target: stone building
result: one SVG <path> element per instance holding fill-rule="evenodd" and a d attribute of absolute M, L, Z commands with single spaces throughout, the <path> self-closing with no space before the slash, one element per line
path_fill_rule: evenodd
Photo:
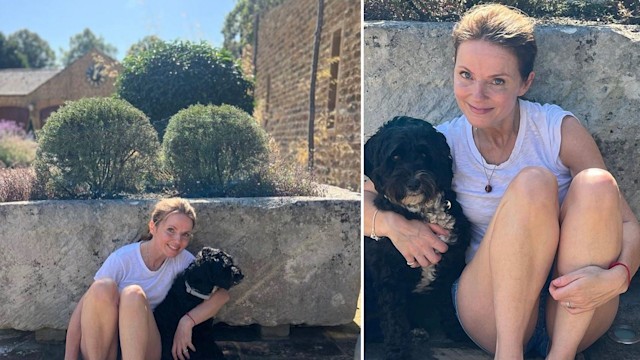
<path fill-rule="evenodd" d="M 359 0 L 324 0 L 324 4 L 315 88 L 315 171 L 318 181 L 357 190 L 360 182 L 360 115 L 361 93 L 360 79 L 361 27 L 361 6 Z M 295 153 L 302 162 L 306 161 L 307 140 L 309 131 L 311 76 L 319 0 L 290 0 L 259 16 L 257 23 L 258 29 L 253 59 L 256 84 L 255 89 L 256 108 L 253 114 L 277 142 L 282 153 Z"/>
<path fill-rule="evenodd" d="M 63 69 L 0 69 L 0 119 L 13 120 L 20 124 L 27 130 L 40 129 L 50 114 L 61 106 L 67 101 L 88 97 L 104 97 L 112 95 L 115 91 L 115 77 L 122 67 L 117 61 L 97 50 L 93 50 Z"/>

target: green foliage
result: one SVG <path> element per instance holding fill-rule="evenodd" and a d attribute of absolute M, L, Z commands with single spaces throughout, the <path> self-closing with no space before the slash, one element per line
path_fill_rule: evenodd
<path fill-rule="evenodd" d="M 106 98 L 86 98 L 66 104 L 49 117 L 44 127 L 38 134 L 39 147 L 35 164 L 38 180 L 43 183 L 50 198 L 114 198 L 125 192 L 137 192 L 143 189 L 145 180 L 157 168 L 159 143 L 156 133 L 143 113 L 123 100 Z"/>
<path fill-rule="evenodd" d="M 140 52 L 137 56 L 127 56 L 122 64 L 124 68 L 117 82 L 117 91 L 119 96 L 128 101 L 147 115 L 162 138 L 168 119 L 182 109 L 194 104 L 209 104 L 216 105 L 227 104 L 236 106 L 249 113 L 253 111 L 253 83 L 243 78 L 242 71 L 228 52 L 216 49 L 205 43 L 174 42 L 172 43 L 157 43 L 149 50 Z"/>
<path fill-rule="evenodd" d="M 0 119 L 0 167 L 11 167 L 13 168 L 29 166 L 34 160 L 37 147 L 37 143 L 33 139 L 32 134 L 26 132 L 22 126 L 14 121 L 4 119 Z"/>
<path fill-rule="evenodd" d="M 143 52 L 152 50 L 153 47 L 157 45 L 164 43 L 160 38 L 154 35 L 145 36 L 145 37 L 130 47 L 126 54 L 127 58 L 128 56 L 134 57 L 139 55 Z"/>
<path fill-rule="evenodd" d="M 500 3 L 515 7 L 536 18 L 570 18 L 580 20 L 598 21 L 608 23 L 636 24 L 640 22 L 640 0 L 606 0 L 599 2 L 585 0 L 563 1 L 533 0 L 497 0 L 492 2 Z M 490 2 L 480 0 L 365 0 L 364 7 L 364 17 L 365 21 L 374 20 L 403 20 L 426 21 L 457 21 L 466 10 L 477 4 Z"/>
<path fill-rule="evenodd" d="M 14 41 L 7 39 L 0 31 L 0 69 L 7 68 L 28 68 L 28 62 L 24 54 L 18 53 L 18 44 Z"/>
<path fill-rule="evenodd" d="M 4 163 L 8 167 L 25 167 L 30 165 L 34 161 L 37 147 L 37 143 L 33 140 L 15 136 L 0 137 L 0 163 Z"/>
<path fill-rule="evenodd" d="M 365 0 L 364 9 L 365 20 L 386 20 L 409 21 L 457 21 L 459 17 L 466 9 L 465 4 L 467 0 Z"/>
<path fill-rule="evenodd" d="M 110 44 L 106 43 L 102 37 L 96 37 L 90 29 L 86 28 L 82 33 L 77 34 L 70 38 L 70 42 L 69 51 L 62 51 L 62 62 L 65 67 L 86 54 L 94 48 L 98 49 L 105 54 L 115 58 L 117 52 L 117 48 Z"/>
<path fill-rule="evenodd" d="M 184 196 L 222 196 L 231 193 L 234 187 L 251 180 L 258 172 L 260 168 L 268 159 L 267 134 L 251 116 L 238 108 L 227 105 L 217 106 L 194 105 L 179 112 L 170 119 L 162 146 L 165 165 L 174 178 L 177 190 Z"/>
<path fill-rule="evenodd" d="M 53 67 L 55 63 L 55 54 L 47 42 L 38 36 L 39 35 L 26 29 L 22 29 L 12 34 L 8 38 L 9 41 L 14 41 L 17 47 L 16 50 L 18 54 L 22 54 L 27 60 L 28 67 L 33 68 Z"/>
<path fill-rule="evenodd" d="M 237 0 L 235 7 L 231 12 L 227 14 L 222 31 L 224 38 L 223 47 L 231 52 L 238 59 L 241 55 L 243 46 L 247 44 L 252 44 L 254 40 L 254 22 L 255 16 L 261 12 L 266 11 L 283 3 L 286 0 Z"/>

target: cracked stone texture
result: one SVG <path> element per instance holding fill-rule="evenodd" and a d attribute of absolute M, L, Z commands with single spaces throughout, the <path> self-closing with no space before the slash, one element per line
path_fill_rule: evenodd
<path fill-rule="evenodd" d="M 230 291 L 232 299 L 220 312 L 217 319 L 231 325 L 259 324 L 265 326 L 274 326 L 283 324 L 338 325 L 350 323 L 354 318 L 360 286 L 360 207 L 359 194 L 341 194 L 341 198 L 272 198 L 204 199 L 191 200 L 198 214 L 198 220 L 189 249 L 194 254 L 203 246 L 219 247 L 232 254 L 245 275 L 244 281 Z M 91 283 L 96 270 L 112 251 L 136 240 L 145 232 L 149 215 L 155 200 L 93 200 L 89 201 L 46 201 L 7 203 L 0 204 L 0 314 L 0 327 L 20 330 L 65 329 L 75 305 Z"/>
<path fill-rule="evenodd" d="M 640 164 L 636 159 L 640 156 L 640 74 L 637 69 L 640 62 L 640 26 L 578 26 L 540 25 L 536 31 L 538 54 L 534 68 L 536 75 L 532 88 L 526 95 L 528 99 L 543 103 L 554 103 L 575 114 L 593 135 L 604 156 L 606 164 L 615 177 L 635 213 L 640 215 L 640 187 L 638 183 Z M 365 140 L 371 136 L 382 123 L 397 115 L 407 115 L 439 123 L 452 119 L 460 114 L 453 95 L 453 64 L 452 23 L 430 23 L 379 21 L 364 23 L 364 105 L 363 128 Z"/>

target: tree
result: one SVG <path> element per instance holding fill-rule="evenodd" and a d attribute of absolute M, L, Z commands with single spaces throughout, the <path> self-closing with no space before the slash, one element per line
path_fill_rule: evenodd
<path fill-rule="evenodd" d="M 270 9 L 282 4 L 285 0 L 237 0 L 235 7 L 225 18 L 225 22 L 222 31 L 224 38 L 223 46 L 233 54 L 238 59 L 241 55 L 243 46 L 254 42 L 254 26 L 255 16 L 262 12 Z"/>
<path fill-rule="evenodd" d="M 17 46 L 16 51 L 25 57 L 30 68 L 37 68 L 52 67 L 55 62 L 55 54 L 47 42 L 41 38 L 38 34 L 31 32 L 25 28 L 12 34 L 8 38 L 8 40 L 14 42 Z"/>
<path fill-rule="evenodd" d="M 127 52 L 125 56 L 136 56 L 143 52 L 151 49 L 155 46 L 164 42 L 158 37 L 154 35 L 150 35 L 143 38 L 143 39 L 132 45 Z"/>
<path fill-rule="evenodd" d="M 102 37 L 96 37 L 90 29 L 86 28 L 83 32 L 76 35 L 70 38 L 70 45 L 68 51 L 62 51 L 62 62 L 64 66 L 67 66 L 84 55 L 86 54 L 94 48 L 98 49 L 105 54 L 115 58 L 117 52 L 117 48 L 110 44 L 106 43 Z"/>
<path fill-rule="evenodd" d="M 148 116 L 162 138 L 169 118 L 180 110 L 194 104 L 213 105 L 229 104 L 237 107 L 249 113 L 253 112 L 253 84 L 244 78 L 241 70 L 228 51 L 216 49 L 205 43 L 196 44 L 188 42 L 159 43 L 153 46 L 152 50 L 142 51 L 136 56 L 127 56 L 123 62 L 123 69 L 117 81 L 117 94 L 142 111 Z"/>
<path fill-rule="evenodd" d="M 5 68 L 24 68 L 28 67 L 28 63 L 26 57 L 18 52 L 18 47 L 15 41 L 8 40 L 0 31 L 0 69 Z"/>

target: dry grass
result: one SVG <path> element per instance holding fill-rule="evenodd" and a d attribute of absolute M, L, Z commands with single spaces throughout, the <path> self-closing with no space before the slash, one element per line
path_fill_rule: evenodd
<path fill-rule="evenodd" d="M 34 169 L 31 167 L 27 168 L 0 169 L 0 202 L 24 201 L 44 198 L 43 190 L 37 183 Z"/>
<path fill-rule="evenodd" d="M 324 113 L 318 116 L 315 127 L 314 142 L 315 146 L 313 175 L 319 183 L 333 185 L 353 191 L 359 191 L 360 179 L 360 149 L 354 149 L 354 136 L 359 136 L 359 134 L 344 134 L 340 133 L 334 129 L 330 129 L 326 126 L 330 118 L 329 114 Z M 305 139 L 296 141 L 290 144 L 288 150 L 289 157 L 294 159 L 301 166 L 306 166 L 308 162 L 308 141 Z"/>

